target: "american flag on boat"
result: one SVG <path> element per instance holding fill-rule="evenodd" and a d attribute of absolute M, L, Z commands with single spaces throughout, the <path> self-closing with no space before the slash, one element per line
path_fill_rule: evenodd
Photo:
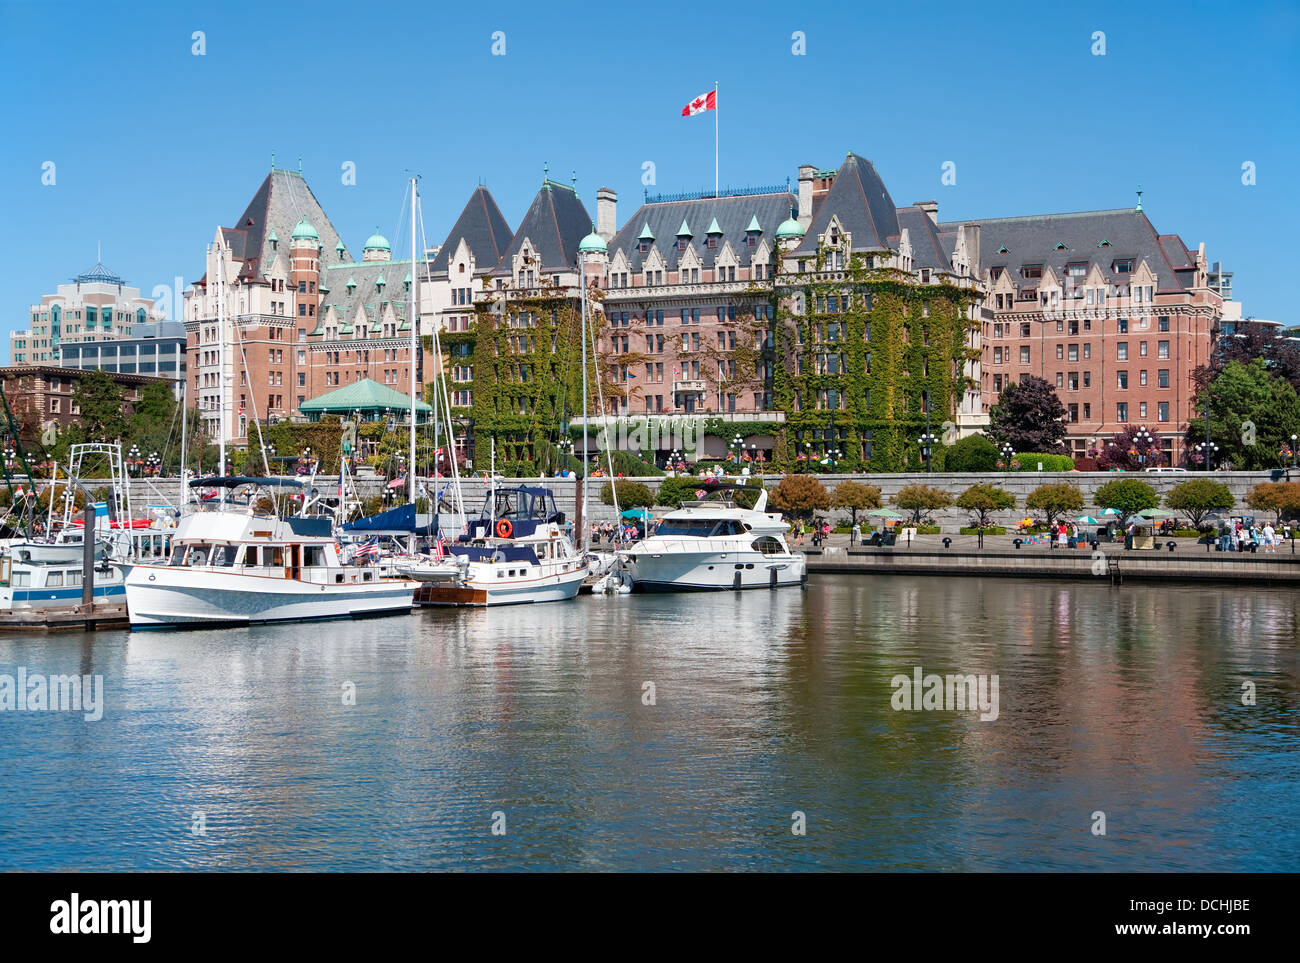
<path fill-rule="evenodd" d="M 354 554 L 354 558 L 360 558 L 368 556 L 377 556 L 379 552 L 379 539 L 375 537 L 358 546 Z"/>
<path fill-rule="evenodd" d="M 699 489 L 695 491 L 695 495 L 697 499 L 704 499 L 707 493 L 705 489 Z"/>
<path fill-rule="evenodd" d="M 435 544 L 435 551 L 434 553 L 435 559 L 440 560 L 444 559 L 446 555 L 445 543 L 443 538 L 440 534 Z"/>

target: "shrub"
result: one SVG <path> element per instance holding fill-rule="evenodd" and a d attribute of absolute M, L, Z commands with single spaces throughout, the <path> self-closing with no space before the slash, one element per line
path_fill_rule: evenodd
<path fill-rule="evenodd" d="M 964 473 L 977 472 L 990 472 L 996 469 L 999 458 L 998 448 L 983 434 L 974 434 L 961 439 L 944 450 L 944 470 L 948 472 Z"/>
<path fill-rule="evenodd" d="M 797 516 L 810 514 L 815 511 L 826 510 L 830 507 L 830 497 L 822 483 L 810 475 L 787 475 L 771 493 L 770 500 L 773 507 L 781 512 Z"/>
<path fill-rule="evenodd" d="M 957 507 L 974 512 L 977 517 L 978 527 L 988 529 L 988 516 L 994 511 L 1014 508 L 1016 503 L 1014 496 L 999 487 L 985 483 L 977 483 L 966 490 L 956 500 Z"/>
<path fill-rule="evenodd" d="M 856 526 L 858 512 L 870 509 L 879 508 L 882 504 L 881 491 L 877 486 L 849 480 L 838 483 L 831 495 L 831 507 L 848 509 L 851 515 L 850 524 Z"/>
<path fill-rule="evenodd" d="M 621 510 L 640 507 L 649 508 L 655 504 L 657 495 L 641 482 L 624 481 L 617 481 L 617 491 L 618 505 Z M 604 505 L 614 506 L 614 483 L 606 482 L 602 487 L 599 498 Z"/>
<path fill-rule="evenodd" d="M 1014 456 L 1012 470 L 1033 472 L 1038 470 L 1039 462 L 1043 465 L 1042 471 L 1059 472 L 1065 472 L 1073 470 L 1075 466 L 1074 460 L 1071 456 L 1063 454 L 1039 453 L 1018 453 Z"/>
<path fill-rule="evenodd" d="M 894 496 L 894 506 L 912 513 L 912 522 L 918 525 L 924 514 L 951 505 L 953 501 L 952 496 L 944 490 L 929 485 L 906 485 Z"/>
<path fill-rule="evenodd" d="M 1003 535 L 1007 534 L 1007 529 L 1002 526 L 983 526 L 982 531 L 986 534 L 993 535 Z M 966 526 L 959 529 L 959 534 L 966 535 L 977 535 L 981 530 L 978 526 Z"/>
<path fill-rule="evenodd" d="M 1058 516 L 1079 511 L 1083 508 L 1084 500 L 1082 493 L 1076 486 L 1068 483 L 1040 485 L 1026 497 L 1026 508 L 1043 512 L 1047 526 L 1051 527 Z"/>
<path fill-rule="evenodd" d="M 1235 499 L 1227 485 L 1208 479 L 1194 479 L 1175 485 L 1164 498 L 1166 506 L 1187 516 L 1193 527 L 1199 527 L 1206 514 L 1217 509 L 1231 509 L 1235 504 Z"/>
<path fill-rule="evenodd" d="M 1257 511 L 1272 511 L 1275 515 L 1275 520 L 1280 520 L 1285 515 L 1289 517 L 1300 512 L 1300 482 L 1280 483 L 1266 482 L 1255 485 L 1246 496 L 1246 504 Z"/>
<path fill-rule="evenodd" d="M 1122 512 L 1124 517 L 1147 509 L 1153 509 L 1159 505 L 1159 497 L 1154 488 L 1146 483 L 1135 479 L 1119 479 L 1105 484 L 1099 487 L 1094 498 L 1095 503 L 1102 508 L 1113 508 Z"/>

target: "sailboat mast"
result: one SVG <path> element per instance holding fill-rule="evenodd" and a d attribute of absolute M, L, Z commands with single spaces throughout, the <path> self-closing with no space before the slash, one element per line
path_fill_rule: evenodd
<path fill-rule="evenodd" d="M 224 474 L 226 469 L 226 395 L 224 305 L 223 285 L 224 281 L 224 253 L 220 241 L 217 246 L 218 263 L 217 268 L 217 323 L 219 374 L 219 413 L 218 424 L 219 446 L 219 463 L 217 472 L 219 476 Z M 223 505 L 226 490 L 224 486 L 220 490 L 221 494 L 220 499 Z"/>
<path fill-rule="evenodd" d="M 187 455 L 187 379 L 182 376 L 181 395 L 181 405 L 182 409 L 181 428 L 179 483 L 178 515 L 183 512 L 186 501 L 186 490 L 185 475 Z"/>
<path fill-rule="evenodd" d="M 582 470 L 581 482 L 582 488 L 582 503 L 584 514 L 588 509 L 589 503 L 588 494 L 588 424 L 589 420 L 587 374 L 587 291 L 585 267 L 585 258 L 580 251 L 579 256 L 580 273 L 581 325 L 580 337 L 582 344 L 582 395 L 583 429 Z M 583 530 L 580 534 L 584 555 L 589 549 L 589 527 L 583 517 Z"/>
<path fill-rule="evenodd" d="M 411 332 L 410 355 L 410 381 L 409 450 L 408 473 L 409 502 L 414 506 L 416 499 L 416 420 L 417 416 L 416 403 L 417 396 L 416 387 L 417 365 L 416 359 L 418 327 L 416 309 L 417 302 L 418 272 L 416 268 L 416 224 L 417 178 L 412 175 L 411 182 L 411 272 L 412 282 L 410 292 L 409 323 Z"/>

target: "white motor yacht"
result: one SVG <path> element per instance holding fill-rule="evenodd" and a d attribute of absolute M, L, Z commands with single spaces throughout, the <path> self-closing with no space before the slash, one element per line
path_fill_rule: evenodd
<path fill-rule="evenodd" d="M 617 552 L 621 565 L 631 577 L 634 591 L 732 590 L 779 587 L 803 584 L 807 573 L 804 555 L 792 551 L 784 538 L 790 527 L 779 513 L 765 512 L 767 492 L 760 493 L 753 509 L 745 509 L 726 496 L 731 487 L 723 485 L 701 500 L 684 502 L 679 510 L 667 513 L 649 537 Z"/>
<path fill-rule="evenodd" d="M 132 628 L 198 626 L 350 618 L 410 612 L 415 582 L 382 578 L 371 556 L 349 565 L 341 563 L 330 518 L 278 514 L 284 491 L 301 489 L 303 483 L 290 479 L 235 476 L 197 479 L 190 483 L 191 489 L 225 492 L 224 497 L 203 499 L 195 510 L 182 517 L 173 536 L 170 557 L 155 564 L 126 565 L 125 589 Z"/>

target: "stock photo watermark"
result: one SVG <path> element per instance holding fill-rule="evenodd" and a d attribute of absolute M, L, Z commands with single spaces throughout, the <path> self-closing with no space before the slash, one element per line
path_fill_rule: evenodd
<path fill-rule="evenodd" d="M 47 675 L 40 673 L 30 673 L 27 668 L 19 666 L 15 675 L 0 674 L 0 711 L 31 712 L 81 712 L 85 721 L 98 721 L 103 718 L 103 675 Z"/>
<path fill-rule="evenodd" d="M 911 675 L 899 674 L 892 677 L 889 685 L 895 690 L 891 698 L 891 706 L 896 711 L 923 711 L 978 712 L 980 721 L 991 722 L 999 718 L 999 676 L 983 674 L 925 674 L 922 667 L 916 666 Z"/>

